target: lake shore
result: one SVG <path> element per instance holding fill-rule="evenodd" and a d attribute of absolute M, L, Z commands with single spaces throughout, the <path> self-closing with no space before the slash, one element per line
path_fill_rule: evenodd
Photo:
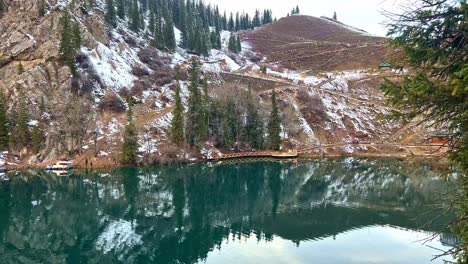
<path fill-rule="evenodd" d="M 447 158 L 448 148 L 439 146 L 412 146 L 412 150 L 408 151 L 407 145 L 405 149 L 394 150 L 386 152 L 380 151 L 367 152 L 361 151 L 357 151 L 353 153 L 341 153 L 336 151 L 309 153 L 298 153 L 297 157 L 291 159 L 315 159 L 328 158 L 335 159 L 351 157 L 352 158 L 390 158 L 414 160 L 437 160 L 438 163 L 448 164 L 449 162 Z M 78 169 L 107 169 L 127 167 L 118 161 L 118 155 L 115 155 L 107 157 L 99 158 L 99 157 L 90 159 L 87 163 L 84 159 L 79 160 L 76 162 L 74 167 Z M 179 164 L 201 163 L 218 162 L 224 162 L 223 160 L 201 158 L 197 159 L 179 159 L 167 160 L 163 162 L 158 162 L 150 164 L 138 164 L 138 166 L 166 165 Z M 51 162 L 35 164 L 20 164 L 6 166 L 7 170 L 12 171 L 12 170 L 45 169 L 49 166 L 55 164 L 55 161 Z M 231 162 L 240 161 L 248 159 L 258 159 L 260 158 L 243 157 L 228 160 Z M 281 158 L 270 157 L 266 159 L 276 160 Z"/>

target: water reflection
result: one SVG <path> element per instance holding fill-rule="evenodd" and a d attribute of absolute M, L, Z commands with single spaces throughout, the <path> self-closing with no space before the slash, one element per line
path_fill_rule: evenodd
<path fill-rule="evenodd" d="M 428 262 L 432 255 L 424 249 L 408 250 L 419 236 L 440 230 L 453 216 L 447 215 L 431 225 L 423 225 L 441 212 L 435 207 L 441 200 L 439 195 L 450 191 L 450 185 L 435 173 L 427 170 L 424 166 L 406 166 L 396 161 L 356 160 L 345 160 L 338 162 L 318 162 L 296 163 L 262 162 L 220 165 L 191 165 L 135 169 L 121 169 L 113 171 L 60 177 L 40 172 L 22 173 L 0 183 L 0 263 L 34 262 L 45 263 L 196 263 L 203 260 L 212 263 L 243 261 L 258 263 L 262 259 L 280 263 L 288 261 L 280 256 L 275 259 L 268 252 L 281 245 L 292 252 L 297 252 L 295 261 L 309 264 L 312 258 L 319 262 L 340 263 L 353 257 L 352 249 L 360 239 L 371 239 L 370 248 L 360 248 L 362 255 L 378 258 L 386 255 L 368 251 L 375 245 L 395 254 L 398 248 L 393 242 L 398 234 L 405 239 L 417 238 L 402 244 L 399 252 L 407 254 L 407 260 Z M 319 259 L 310 257 L 311 246 L 322 249 Z M 373 236 L 363 236 L 364 230 L 372 230 Z M 245 256 L 238 259 L 230 260 L 234 255 Z M 338 255 L 331 250 L 343 252 Z M 336 257 L 325 258 L 327 254 Z"/>

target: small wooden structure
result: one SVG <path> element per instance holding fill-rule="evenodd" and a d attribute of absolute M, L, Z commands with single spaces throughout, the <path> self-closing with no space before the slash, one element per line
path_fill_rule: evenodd
<path fill-rule="evenodd" d="M 442 133 L 440 134 L 435 134 L 430 137 L 430 142 L 431 144 L 442 145 L 449 143 L 451 139 L 451 135 L 450 134 L 446 134 Z"/>

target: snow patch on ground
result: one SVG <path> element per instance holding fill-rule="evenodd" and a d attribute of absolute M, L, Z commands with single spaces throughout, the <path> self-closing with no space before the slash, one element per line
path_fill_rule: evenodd
<path fill-rule="evenodd" d="M 97 44 L 95 48 L 90 48 L 82 47 L 81 52 L 88 56 L 93 68 L 100 77 L 104 85 L 118 90 L 125 87 L 129 89 L 137 78 L 132 73 L 133 66 L 138 65 L 143 65 L 137 56 L 138 50 L 137 48 L 130 48 L 124 40 L 123 36 L 114 31 L 113 31 L 111 40 L 109 47 L 99 42 Z"/>

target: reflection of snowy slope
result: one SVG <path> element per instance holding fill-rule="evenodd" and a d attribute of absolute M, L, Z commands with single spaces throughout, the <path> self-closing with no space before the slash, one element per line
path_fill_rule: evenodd
<path fill-rule="evenodd" d="M 119 253 L 129 252 L 133 247 L 142 244 L 141 236 L 136 233 L 135 228 L 135 224 L 124 220 L 119 220 L 117 221 L 111 221 L 102 233 L 101 233 L 96 242 L 96 248 L 106 254 L 112 251 Z"/>

